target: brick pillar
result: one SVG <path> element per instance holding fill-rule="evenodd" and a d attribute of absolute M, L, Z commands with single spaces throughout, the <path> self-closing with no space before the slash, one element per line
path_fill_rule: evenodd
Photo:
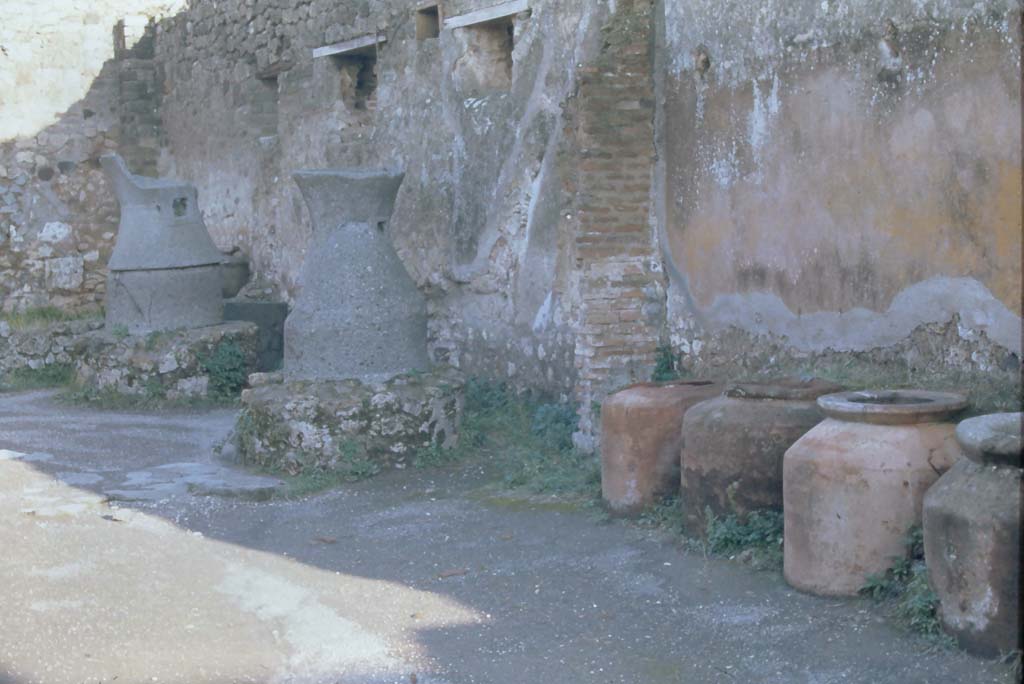
<path fill-rule="evenodd" d="M 631 382 L 649 379 L 664 325 L 665 289 L 660 253 L 651 214 L 651 197 L 655 157 L 654 122 L 655 112 L 652 41 L 653 23 L 651 0 L 623 1 L 603 31 L 603 49 L 596 61 L 580 71 L 578 95 L 570 108 L 576 147 L 575 185 L 578 227 L 574 243 L 580 300 L 577 325 L 576 360 L 578 371 L 577 396 L 581 418 L 578 442 L 584 449 L 593 446 L 596 431 L 593 407 L 613 388 Z"/>

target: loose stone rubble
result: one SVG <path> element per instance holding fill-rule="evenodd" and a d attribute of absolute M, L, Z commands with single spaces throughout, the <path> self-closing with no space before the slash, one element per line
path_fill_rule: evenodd
<path fill-rule="evenodd" d="M 44 326 L 35 326 L 25 330 L 13 328 L 8 322 L 0 320 L 0 372 L 10 372 L 22 369 L 38 370 L 53 365 L 71 364 L 75 358 L 74 349 L 77 338 L 87 333 L 101 329 L 103 324 L 101 320 L 81 320 L 56 323 Z"/>
<path fill-rule="evenodd" d="M 256 386 L 242 392 L 243 411 L 236 427 L 235 441 L 240 459 L 246 463 L 296 473 L 309 469 L 344 470 L 352 468 L 354 463 L 370 459 L 374 467 L 409 464 L 418 451 L 435 448 L 451 448 L 456 444 L 462 410 L 463 379 L 458 371 L 448 368 L 431 372 L 403 374 L 381 383 L 363 383 L 357 380 L 337 381 L 288 381 L 279 373 L 252 376 L 249 382 Z"/>
<path fill-rule="evenodd" d="M 254 323 L 232 322 L 210 327 L 151 333 L 147 335 L 116 334 L 106 329 L 93 331 L 75 338 L 71 353 L 77 366 L 76 381 L 84 390 L 171 399 L 178 399 L 206 397 L 210 388 L 210 376 L 206 364 L 222 345 L 232 345 L 238 352 L 243 365 L 242 377 L 256 369 L 259 329 Z"/>

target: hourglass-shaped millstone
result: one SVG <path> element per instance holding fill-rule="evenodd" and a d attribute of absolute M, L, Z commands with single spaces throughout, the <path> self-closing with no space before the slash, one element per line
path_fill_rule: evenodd
<path fill-rule="evenodd" d="M 143 334 L 151 331 L 202 327 L 219 324 L 222 320 L 222 279 L 220 265 L 222 256 L 211 239 L 198 210 L 196 190 L 193 186 L 175 181 L 132 175 L 119 155 L 104 155 L 100 162 L 115 190 L 120 206 L 120 222 L 117 240 L 110 260 L 106 304 L 106 325 L 108 330 L 121 326 L 132 334 Z"/>
<path fill-rule="evenodd" d="M 426 318 L 426 300 L 400 260 L 388 234 L 388 224 L 403 176 L 359 170 L 298 171 L 293 175 L 307 203 L 314 229 L 300 276 L 300 293 L 285 325 L 285 376 L 294 380 L 328 380 L 357 379 L 366 382 L 382 381 L 401 373 L 428 369 Z"/>

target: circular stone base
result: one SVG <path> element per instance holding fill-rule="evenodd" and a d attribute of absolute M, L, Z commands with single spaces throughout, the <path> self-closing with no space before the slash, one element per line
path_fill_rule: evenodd
<path fill-rule="evenodd" d="M 383 466 L 401 466 L 410 462 L 417 452 L 435 447 L 450 448 L 456 445 L 463 404 L 464 379 L 456 369 L 446 368 L 424 373 L 401 374 L 381 383 L 368 384 L 355 380 L 331 381 L 284 381 L 280 373 L 252 375 L 249 383 L 256 386 L 242 393 L 243 408 L 235 429 L 235 443 L 242 462 L 296 474 L 309 469 L 348 471 L 355 475 L 371 474 Z"/>

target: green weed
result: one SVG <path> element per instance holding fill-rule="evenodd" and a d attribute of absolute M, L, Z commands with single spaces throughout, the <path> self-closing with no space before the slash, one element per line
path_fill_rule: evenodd
<path fill-rule="evenodd" d="M 680 369 L 679 358 L 673 351 L 669 345 L 661 345 L 657 350 L 656 365 L 651 378 L 652 382 L 665 382 L 679 379 L 681 376 Z"/>
<path fill-rule="evenodd" d="M 936 646 L 948 647 L 953 645 L 953 640 L 942 631 L 937 612 L 939 604 L 938 597 L 930 586 L 924 561 L 923 534 L 920 526 L 914 526 L 909 530 L 905 539 L 906 552 L 904 556 L 893 558 L 893 565 L 884 573 L 869 576 L 859 592 L 877 602 L 887 604 L 896 620 L 910 630 L 924 636 Z"/>
<path fill-rule="evenodd" d="M 666 497 L 643 511 L 637 521 L 640 526 L 650 528 L 660 529 L 678 535 L 682 535 L 684 530 L 684 519 L 681 499 L 676 496 Z"/>
<path fill-rule="evenodd" d="M 33 369 L 26 367 L 15 369 L 6 373 L 0 374 L 0 391 L 22 391 L 69 386 L 73 381 L 75 376 L 74 366 L 70 364 L 51 364 L 37 369 Z"/>
<path fill-rule="evenodd" d="M 200 365 L 209 378 L 208 394 L 213 397 L 221 398 L 234 397 L 238 395 L 247 382 L 247 367 L 245 355 L 237 343 L 231 340 L 225 340 L 220 342 L 209 356 L 199 358 Z"/>
<path fill-rule="evenodd" d="M 706 521 L 706 534 L 708 550 L 713 554 L 732 557 L 742 555 L 757 569 L 781 568 L 783 555 L 783 513 L 772 510 L 751 511 L 742 523 L 734 513 L 720 518 L 708 507 L 705 511 Z"/>
<path fill-rule="evenodd" d="M 55 323 L 97 318 L 102 317 L 102 311 L 91 309 L 74 312 L 65 311 L 53 306 L 45 306 L 25 310 L 25 311 L 1 315 L 0 320 L 6 321 L 12 329 L 21 331 L 38 329 L 46 327 Z"/>
<path fill-rule="evenodd" d="M 152 351 L 156 350 L 164 338 L 165 334 L 160 331 L 153 331 L 148 334 L 145 339 L 144 347 L 146 351 Z"/>
<path fill-rule="evenodd" d="M 470 378 L 465 388 L 465 404 L 458 446 L 450 451 L 436 447 L 418 452 L 413 464 L 419 467 L 441 466 L 471 460 L 486 466 L 490 474 L 505 487 L 535 494 L 555 495 L 595 500 L 600 490 L 600 471 L 597 459 L 576 450 L 571 437 L 577 428 L 578 417 L 574 409 L 566 404 L 548 402 L 528 394 L 518 395 L 505 384 Z"/>
<path fill-rule="evenodd" d="M 370 478 L 380 472 L 379 464 L 367 456 L 362 446 L 353 441 L 345 441 L 339 448 L 337 457 L 334 461 L 331 468 L 313 467 L 302 468 L 296 475 L 277 468 L 264 471 L 284 480 L 285 486 L 282 495 L 286 498 L 303 498 L 347 484 Z M 311 457 L 307 458 L 305 454 L 298 454 L 298 460 L 316 460 Z"/>

